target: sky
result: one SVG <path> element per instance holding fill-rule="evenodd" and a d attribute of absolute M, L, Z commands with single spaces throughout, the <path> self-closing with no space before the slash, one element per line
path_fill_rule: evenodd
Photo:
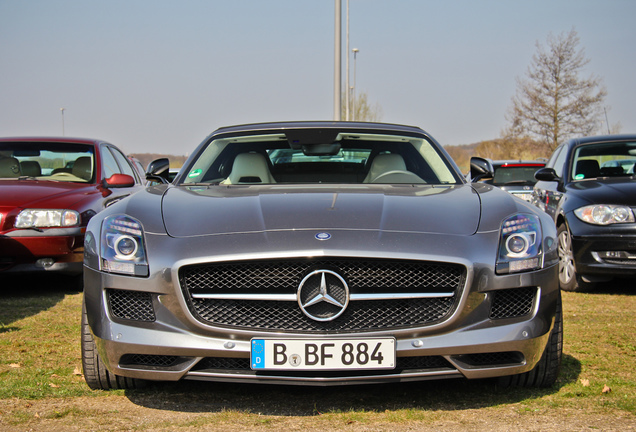
<path fill-rule="evenodd" d="M 0 0 L 0 136 L 71 136 L 105 139 L 128 153 L 156 153 L 187 155 L 217 127 L 268 121 L 334 120 L 335 0 Z M 545 45 L 549 34 L 557 36 L 575 29 L 588 62 L 580 77 L 600 76 L 608 92 L 605 105 L 610 126 L 620 123 L 622 133 L 636 133 L 636 25 L 636 0 L 349 0 L 349 47 L 359 49 L 355 62 L 356 92 L 365 92 L 371 104 L 381 107 L 382 121 L 420 126 L 444 145 L 470 144 L 499 137 L 519 79 L 524 77 L 539 43 Z M 346 0 L 342 0 L 342 90 L 346 72 Z M 354 56 L 350 53 L 350 83 L 354 83 Z"/>

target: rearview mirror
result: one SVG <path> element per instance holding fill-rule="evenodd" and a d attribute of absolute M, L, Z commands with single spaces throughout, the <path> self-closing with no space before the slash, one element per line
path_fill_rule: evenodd
<path fill-rule="evenodd" d="M 477 157 L 471 157 L 470 162 L 470 166 L 471 182 L 476 182 L 480 180 L 491 179 L 494 175 L 494 169 L 492 165 L 491 161 L 485 158 Z"/>
<path fill-rule="evenodd" d="M 170 164 L 168 158 L 161 158 L 153 161 L 149 164 L 146 173 L 146 180 L 159 182 L 160 183 L 169 183 L 169 168 Z"/>
<path fill-rule="evenodd" d="M 109 188 L 118 188 L 131 187 L 135 185 L 135 181 L 133 177 L 129 175 L 117 173 L 106 179 L 105 180 L 106 186 Z"/>
<path fill-rule="evenodd" d="M 536 180 L 541 181 L 560 181 L 560 179 L 553 168 L 542 168 L 537 171 L 536 171 L 534 176 Z"/>
<path fill-rule="evenodd" d="M 341 149 L 341 145 L 338 143 L 331 144 L 320 144 L 306 145 L 302 145 L 302 150 L 304 155 L 309 156 L 330 156 L 337 155 Z"/>

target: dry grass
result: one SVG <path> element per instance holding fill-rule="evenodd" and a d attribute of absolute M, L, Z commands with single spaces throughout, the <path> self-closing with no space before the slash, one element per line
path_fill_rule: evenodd
<path fill-rule="evenodd" d="M 321 388 L 187 382 L 155 384 L 141 391 L 91 392 L 82 380 L 79 344 L 81 293 L 65 290 L 63 280 L 22 282 L 15 280 L 15 290 L 3 283 L 4 289 L 0 296 L 0 430 L 199 430 L 274 430 L 283 428 L 293 430 L 405 430 L 409 429 L 430 430 L 449 428 L 456 430 L 506 430 L 510 428 L 525 430 L 578 430 L 592 428 L 607 430 L 636 429 L 636 322 L 633 318 L 636 300 L 629 281 L 608 285 L 591 294 L 563 293 L 565 329 L 563 367 L 557 384 L 551 389 L 499 389 L 490 381 L 432 381 L 415 383 Z M 32 287 L 47 284 L 46 290 Z"/>

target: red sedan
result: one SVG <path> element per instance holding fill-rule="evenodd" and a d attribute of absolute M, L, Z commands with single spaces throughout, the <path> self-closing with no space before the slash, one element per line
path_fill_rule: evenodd
<path fill-rule="evenodd" d="M 84 235 L 88 221 L 101 210 L 141 189 L 143 180 L 132 166 L 128 159 L 117 147 L 102 141 L 89 139 L 20 137 L 16 138 L 0 138 L 0 273 L 20 273 L 48 271 L 72 275 L 82 275 Z"/>

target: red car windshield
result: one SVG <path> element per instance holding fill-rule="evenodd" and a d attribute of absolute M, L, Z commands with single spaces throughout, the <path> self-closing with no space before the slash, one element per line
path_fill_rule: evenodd
<path fill-rule="evenodd" d="M 86 144 L 50 142 L 0 142 L 0 178 L 22 178 L 68 182 L 92 182 L 95 175 L 94 146 Z"/>

